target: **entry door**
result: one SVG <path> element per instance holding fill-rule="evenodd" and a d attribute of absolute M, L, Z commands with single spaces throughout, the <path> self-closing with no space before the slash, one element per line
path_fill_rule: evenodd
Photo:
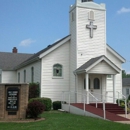
<path fill-rule="evenodd" d="M 102 86 L 101 76 L 99 75 L 92 75 L 94 76 L 90 76 L 91 83 L 90 92 L 97 98 L 99 102 L 102 100 L 102 94 L 101 96 L 102 92 L 101 94 Z M 92 102 L 96 102 L 95 101 L 90 95 L 90 99 Z"/>

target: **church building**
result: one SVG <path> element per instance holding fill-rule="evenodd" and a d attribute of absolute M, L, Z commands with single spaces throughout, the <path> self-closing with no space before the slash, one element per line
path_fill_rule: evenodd
<path fill-rule="evenodd" d="M 115 97 L 117 96 L 118 92 L 122 92 L 122 64 L 126 60 L 112 48 L 107 44 L 106 37 L 106 9 L 105 4 L 98 4 L 91 0 L 76 0 L 75 4 L 70 6 L 69 14 L 70 32 L 68 36 L 66 36 L 60 40 L 38 52 L 35 54 L 22 54 L 15 51 L 12 53 L 0 52 L 0 83 L 22 83 L 39 82 L 41 89 L 41 97 L 48 97 L 52 99 L 52 101 L 62 100 L 62 92 L 66 92 L 70 91 L 75 93 L 71 100 L 81 101 L 82 97 L 76 93 L 87 94 L 91 93 L 94 96 L 99 100 L 103 100 L 104 96 L 101 95 L 106 95 L 114 98 L 108 99 L 115 103 Z M 88 97 L 87 101 L 89 104 L 90 99 Z"/>

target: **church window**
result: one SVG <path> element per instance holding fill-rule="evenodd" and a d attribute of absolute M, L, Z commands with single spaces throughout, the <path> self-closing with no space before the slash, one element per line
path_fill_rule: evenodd
<path fill-rule="evenodd" d="M 58 64 L 55 64 L 53 67 L 53 76 L 62 77 L 62 65 Z"/>
<path fill-rule="evenodd" d="M 107 78 L 110 79 L 112 78 L 112 75 L 107 75 Z"/>
<path fill-rule="evenodd" d="M 100 89 L 100 80 L 97 78 L 95 78 L 94 81 L 94 89 Z"/>
<path fill-rule="evenodd" d="M 71 13 L 71 19 L 73 23 L 74 20 L 74 12 Z"/>
<path fill-rule="evenodd" d="M 26 83 L 26 70 L 24 70 L 24 83 Z"/>
<path fill-rule="evenodd" d="M 20 83 L 20 71 L 18 74 L 18 83 Z"/>
<path fill-rule="evenodd" d="M 94 11 L 91 10 L 89 13 L 89 19 L 93 21 L 94 21 Z"/>
<path fill-rule="evenodd" d="M 34 67 L 32 67 L 31 70 L 31 81 L 33 84 L 34 80 Z"/>
<path fill-rule="evenodd" d="M 129 90 L 130 89 L 126 88 L 126 95 L 129 95 L 130 93 L 129 94 Z"/>
<path fill-rule="evenodd" d="M 1 82 L 1 78 L 2 78 L 0 73 L 0 84 Z"/>
<path fill-rule="evenodd" d="M 94 0 L 80 0 L 83 2 L 89 2 Z"/>

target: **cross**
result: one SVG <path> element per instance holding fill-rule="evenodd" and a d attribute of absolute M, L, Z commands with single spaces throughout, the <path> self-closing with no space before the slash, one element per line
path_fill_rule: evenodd
<path fill-rule="evenodd" d="M 93 29 L 97 29 L 97 26 L 95 25 L 93 25 L 93 20 L 92 22 L 91 20 L 89 25 L 86 25 L 86 28 L 90 29 L 90 38 L 93 38 Z"/>

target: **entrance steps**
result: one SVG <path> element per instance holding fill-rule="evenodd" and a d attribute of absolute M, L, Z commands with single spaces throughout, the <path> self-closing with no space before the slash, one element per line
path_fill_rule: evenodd
<path fill-rule="evenodd" d="M 116 114 L 125 114 L 125 111 L 116 104 L 106 103 L 105 108 L 106 106 L 106 118 L 107 120 L 116 121 L 130 121 L 129 119 L 122 117 Z M 98 116 L 102 118 L 104 118 L 103 104 L 102 103 L 98 103 L 98 108 L 96 108 L 96 104 L 94 103 L 90 103 L 92 104 L 85 104 L 85 111 L 86 111 L 93 114 Z M 84 111 L 84 104 L 82 103 L 71 103 L 70 105 L 74 107 L 78 108 Z"/>

